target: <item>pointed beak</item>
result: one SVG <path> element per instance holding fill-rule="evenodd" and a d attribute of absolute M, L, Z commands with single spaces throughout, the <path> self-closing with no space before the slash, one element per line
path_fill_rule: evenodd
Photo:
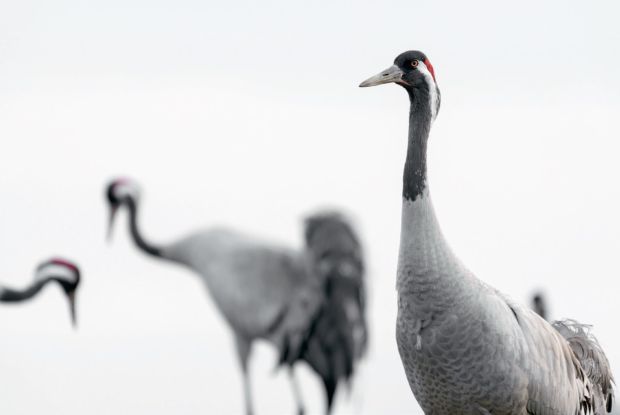
<path fill-rule="evenodd" d="M 67 294 L 69 303 L 70 313 L 71 320 L 73 328 L 76 329 L 77 327 L 76 305 L 75 300 L 75 291 L 73 291 Z"/>
<path fill-rule="evenodd" d="M 401 83 L 403 82 L 402 78 L 403 74 L 402 70 L 396 65 L 392 65 L 392 66 L 374 76 L 369 78 L 361 83 L 358 87 L 368 87 L 375 86 L 388 83 Z"/>
<path fill-rule="evenodd" d="M 118 209 L 118 205 L 111 205 L 110 207 L 107 232 L 106 241 L 111 242 L 112 237 L 113 227 L 115 216 Z"/>

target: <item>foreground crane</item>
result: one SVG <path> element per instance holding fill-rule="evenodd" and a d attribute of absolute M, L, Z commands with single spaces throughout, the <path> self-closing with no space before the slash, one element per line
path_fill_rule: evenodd
<path fill-rule="evenodd" d="M 0 285 L 0 302 L 9 303 L 15 303 L 25 301 L 31 299 L 39 293 L 46 284 L 50 283 L 58 283 L 67 297 L 69 304 L 71 320 L 74 327 L 76 326 L 75 296 L 80 280 L 80 272 L 77 266 L 73 263 L 64 259 L 54 258 L 40 264 L 37 268 L 35 274 L 35 278 L 32 284 L 23 289 L 15 289 Z"/>
<path fill-rule="evenodd" d="M 289 367 L 298 413 L 304 413 L 304 406 L 294 378 L 293 365 L 300 360 L 306 361 L 322 379 L 327 399 L 327 410 L 329 414 L 339 381 L 351 379 L 355 364 L 364 351 L 367 337 L 363 279 L 364 267 L 360 244 L 357 236 L 345 218 L 337 214 L 318 214 L 306 220 L 306 249 L 301 252 L 273 245 L 228 229 L 216 228 L 197 232 L 172 244 L 156 245 L 146 240 L 138 229 L 137 220 L 139 189 L 135 182 L 125 179 L 113 180 L 105 191 L 110 210 L 110 233 L 115 214 L 122 205 L 128 209 L 130 233 L 136 245 L 146 254 L 186 266 L 202 278 L 212 298 L 234 333 L 237 353 L 243 373 L 247 414 L 253 414 L 253 409 L 248 370 L 248 361 L 252 344 L 257 339 L 266 339 L 279 350 L 280 363 Z"/>
<path fill-rule="evenodd" d="M 426 414 L 441 415 L 471 414 L 554 415 L 601 414 L 612 409 L 612 375 L 606 357 L 596 341 L 583 326 L 573 321 L 559 322 L 553 326 L 527 308 L 515 303 L 496 290 L 477 279 L 453 254 L 441 232 L 431 200 L 427 180 L 426 153 L 430 130 L 440 107 L 440 97 L 433 66 L 423 52 L 410 51 L 400 54 L 388 69 L 361 83 L 361 88 L 395 82 L 407 91 L 410 101 L 408 146 L 404 170 L 400 247 L 397 277 L 398 304 L 397 343 L 407 378 L 414 395 Z"/>

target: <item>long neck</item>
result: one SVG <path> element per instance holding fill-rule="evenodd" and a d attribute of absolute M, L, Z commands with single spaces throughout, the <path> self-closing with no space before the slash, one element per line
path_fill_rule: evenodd
<path fill-rule="evenodd" d="M 427 151 L 427 145 L 432 121 L 432 117 L 430 107 L 429 95 L 427 89 L 422 89 L 415 92 L 408 90 L 410 98 L 409 129 L 408 134 L 408 145 L 404 171 L 403 176 L 403 200 L 415 201 L 417 198 L 422 197 L 427 185 L 426 179 L 427 173 L 427 165 L 426 161 Z"/>
<path fill-rule="evenodd" d="M 0 287 L 0 302 L 19 302 L 27 300 L 32 298 L 49 282 L 54 280 L 51 277 L 46 279 L 38 280 L 33 283 L 33 284 L 26 288 L 21 290 L 4 287 Z"/>
<path fill-rule="evenodd" d="M 135 201 L 132 197 L 128 197 L 125 202 L 128 208 L 129 212 L 129 220 L 130 232 L 133 239 L 136 245 L 144 252 L 152 256 L 158 257 L 162 257 L 162 249 L 159 247 L 151 243 L 146 241 L 138 228 L 137 221 L 137 205 Z"/>
<path fill-rule="evenodd" d="M 402 209 L 398 283 L 399 290 L 411 284 L 430 283 L 438 278 L 445 278 L 446 272 L 446 266 L 456 266 L 457 261 L 444 239 L 438 223 L 430 196 L 427 180 L 427 146 L 432 120 L 429 95 L 427 89 L 420 89 L 410 93 L 411 106 L 409 120 L 408 148 L 403 177 L 403 204 Z"/>

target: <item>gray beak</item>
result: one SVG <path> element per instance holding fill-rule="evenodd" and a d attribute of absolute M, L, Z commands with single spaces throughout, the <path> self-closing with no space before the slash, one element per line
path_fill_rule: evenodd
<path fill-rule="evenodd" d="M 402 77 L 403 73 L 401 69 L 396 65 L 392 65 L 392 66 L 383 71 L 376 75 L 362 82 L 358 87 L 369 87 L 394 82 L 398 83 L 402 83 Z"/>
<path fill-rule="evenodd" d="M 72 325 L 75 328 L 73 329 L 77 328 L 77 318 L 76 314 L 75 295 L 75 291 L 71 291 L 68 295 L 69 306 Z"/>
<path fill-rule="evenodd" d="M 110 242 L 112 238 L 112 234 L 114 221 L 115 216 L 118 209 L 118 206 L 111 205 L 110 207 L 108 223 L 107 234 L 107 241 Z"/>

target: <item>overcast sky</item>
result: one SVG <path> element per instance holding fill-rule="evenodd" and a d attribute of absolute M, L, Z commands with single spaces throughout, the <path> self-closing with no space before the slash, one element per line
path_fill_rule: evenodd
<path fill-rule="evenodd" d="M 148 237 L 164 243 L 202 226 L 225 224 L 283 244 L 301 247 L 301 217 L 323 206 L 341 207 L 353 215 L 365 242 L 369 266 L 371 349 L 347 401 L 345 392 L 338 397 L 336 414 L 421 414 L 406 382 L 395 343 L 395 275 L 400 218 L 401 178 L 406 146 L 408 102 L 405 92 L 395 86 L 359 90 L 358 83 L 390 65 L 397 54 L 408 49 L 423 49 L 434 65 L 443 103 L 430 138 L 429 181 L 439 219 L 452 247 L 476 275 L 519 301 L 527 301 L 535 288 L 547 291 L 553 318 L 570 317 L 592 324 L 613 366 L 620 371 L 620 335 L 617 322 L 620 237 L 619 142 L 620 138 L 619 11 L 617 1 L 522 1 L 518 2 L 350 1 L 346 2 L 252 1 L 32 1 L 0 2 L 0 221 L 1 283 L 26 286 L 37 263 L 50 255 L 63 254 L 82 265 L 84 282 L 78 298 L 79 331 L 71 331 L 66 304 L 58 287 L 51 287 L 28 305 L 0 307 L 0 412 L 7 414 L 239 414 L 242 410 L 241 380 L 229 332 L 198 278 L 186 270 L 144 257 L 130 243 L 122 214 L 111 245 L 105 244 L 104 184 L 119 173 L 137 179 L 143 187 L 141 223 Z M 277 355 L 269 345 L 259 345 L 251 362 L 257 414 L 293 413 L 293 401 L 285 373 L 273 373 Z M 321 386 L 309 370 L 301 368 L 303 391 L 311 414 L 319 414 L 323 405 Z"/>

